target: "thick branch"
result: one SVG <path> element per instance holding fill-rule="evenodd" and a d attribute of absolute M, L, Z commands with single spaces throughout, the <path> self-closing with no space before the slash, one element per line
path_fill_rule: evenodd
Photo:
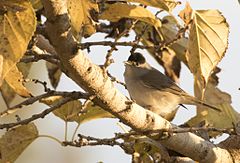
<path fill-rule="evenodd" d="M 42 0 L 47 18 L 46 29 L 52 44 L 56 50 L 63 65 L 66 74 L 80 86 L 90 93 L 95 93 L 97 98 L 93 101 L 102 106 L 107 111 L 113 114 L 123 122 L 131 127 L 135 130 L 140 132 L 165 128 L 171 128 L 171 124 L 167 121 L 159 116 L 133 103 L 130 103 L 128 98 L 127 98 L 114 87 L 114 85 L 108 77 L 104 75 L 102 70 L 99 66 L 95 65 L 85 56 L 81 50 L 78 50 L 78 45 L 73 38 L 71 33 L 69 20 L 67 11 L 66 2 L 65 0 Z M 175 134 L 164 140 L 159 141 L 167 147 L 176 151 L 195 160 L 205 162 L 228 162 L 232 161 L 229 154 L 226 150 L 216 147 L 211 143 L 191 133 L 178 133 L 180 134 Z M 160 138 L 155 135 L 155 139 Z"/>

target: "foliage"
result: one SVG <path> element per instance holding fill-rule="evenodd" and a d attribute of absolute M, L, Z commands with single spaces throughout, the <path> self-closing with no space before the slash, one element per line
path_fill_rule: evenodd
<path fill-rule="evenodd" d="M 90 37 L 98 32 L 102 32 L 116 40 L 111 43 L 107 42 L 97 43 L 95 45 L 101 45 L 110 46 L 113 50 L 108 52 L 106 59 L 108 62 L 112 51 L 117 50 L 115 46 L 132 46 L 131 52 L 135 51 L 137 48 L 146 49 L 164 69 L 166 74 L 175 81 L 179 83 L 179 74 L 181 70 L 181 63 L 184 63 L 192 73 L 194 77 L 194 84 L 195 96 L 221 109 L 221 114 L 204 108 L 197 107 L 197 115 L 185 123 L 191 127 L 195 126 L 199 127 L 203 121 L 205 126 L 209 126 L 221 129 L 234 128 L 239 120 L 239 115 L 231 105 L 231 96 L 217 88 L 218 82 L 217 73 L 221 72 L 217 66 L 224 56 L 228 45 L 229 26 L 226 20 L 219 10 L 195 10 L 191 8 L 189 3 L 187 3 L 185 9 L 179 13 L 181 20 L 174 16 L 171 12 L 180 3 L 173 0 L 124 0 L 120 2 L 109 1 L 75 0 L 68 0 L 67 7 L 70 19 L 72 33 L 76 40 L 80 42 L 82 37 Z M 55 50 L 51 44 L 47 39 L 47 35 L 39 29 L 44 28 L 44 23 L 40 20 L 36 22 L 37 15 L 44 16 L 44 10 L 40 0 L 36 1 L 20 0 L 6 0 L 0 2 L 0 85 L 2 97 L 9 108 L 1 113 L 1 117 L 19 110 L 25 105 L 30 105 L 37 101 L 39 101 L 49 106 L 52 110 L 53 114 L 66 122 L 78 123 L 78 128 L 82 123 L 99 118 L 115 118 L 114 116 L 92 102 L 92 95 L 81 93 L 76 97 L 74 92 L 58 92 L 47 88 L 46 83 L 34 79 L 34 81 L 43 85 L 45 92 L 41 95 L 33 97 L 30 90 L 26 88 L 24 84 L 32 64 L 31 62 L 42 60 L 46 61 L 47 69 L 52 86 L 56 89 L 58 84 L 61 79 L 61 74 L 65 72 Z M 36 126 L 32 123 L 27 124 L 21 120 L 14 125 L 0 125 L 3 128 L 10 128 L 0 140 L 0 162 L 10 162 L 15 161 L 25 148 L 38 137 L 38 131 Z M 165 150 L 155 142 L 145 137 L 136 137 L 124 140 L 129 143 L 135 143 L 132 150 L 140 154 L 140 160 L 149 162 L 155 153 L 165 154 L 169 157 Z M 119 38 L 126 37 L 132 29 L 135 33 L 137 37 L 131 42 L 118 42 Z M 10 107 L 12 101 L 16 95 L 20 95 L 26 101 L 13 107 Z M 164 11 L 164 14 L 159 13 L 155 13 L 146 6 L 151 6 L 160 11 Z M 50 112 L 46 111 L 38 115 L 42 118 Z M 210 133 L 210 136 L 219 136 L 218 132 Z M 115 81 L 124 85 L 115 78 L 110 76 L 114 82 Z M 82 48 L 88 48 L 94 45 L 94 43 L 90 45 Z M 151 150 L 145 150 L 150 146 Z M 83 103 L 80 98 L 85 100 Z"/>

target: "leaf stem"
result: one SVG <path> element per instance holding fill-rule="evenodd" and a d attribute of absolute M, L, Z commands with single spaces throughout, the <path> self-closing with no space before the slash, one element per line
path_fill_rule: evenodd
<path fill-rule="evenodd" d="M 48 135 L 38 135 L 38 137 L 43 137 L 51 139 L 57 142 L 61 145 L 62 145 L 62 142 L 58 139 L 52 136 Z"/>

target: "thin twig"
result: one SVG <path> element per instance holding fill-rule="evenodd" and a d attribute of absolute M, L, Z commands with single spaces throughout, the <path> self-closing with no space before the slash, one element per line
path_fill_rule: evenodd
<path fill-rule="evenodd" d="M 78 98 L 87 99 L 89 96 L 89 94 L 81 92 L 63 92 L 50 90 L 46 93 L 33 97 L 31 97 L 24 101 L 4 111 L 0 113 L 0 117 L 1 117 L 11 114 L 16 111 L 20 109 L 24 106 L 30 105 L 41 99 L 52 96 L 60 96 L 67 97 Z"/>
<path fill-rule="evenodd" d="M 110 77 L 112 82 L 115 82 L 123 86 L 124 86 L 125 89 L 127 89 L 126 84 L 123 82 L 122 82 L 115 77 L 113 76 L 108 72 L 107 72 L 109 77 Z"/>
<path fill-rule="evenodd" d="M 148 45 L 150 46 L 144 45 L 140 45 L 135 42 L 132 41 L 128 42 L 120 42 L 104 41 L 100 41 L 98 42 L 89 42 L 81 43 L 79 44 L 79 48 L 84 49 L 86 49 L 90 47 L 91 46 L 115 46 L 113 47 L 120 46 L 132 46 L 130 47 L 135 46 L 136 48 L 143 49 L 153 49 L 161 47 L 158 45 Z"/>
<path fill-rule="evenodd" d="M 68 97 L 67 97 L 63 99 L 57 103 L 52 105 L 53 106 L 49 108 L 44 110 L 43 112 L 36 114 L 33 115 L 29 118 L 19 121 L 12 123 L 0 124 L 0 129 L 9 129 L 19 125 L 24 125 L 29 123 L 37 119 L 42 118 L 43 118 L 48 114 L 57 109 L 64 104 L 68 102 L 73 100 L 72 98 Z"/>

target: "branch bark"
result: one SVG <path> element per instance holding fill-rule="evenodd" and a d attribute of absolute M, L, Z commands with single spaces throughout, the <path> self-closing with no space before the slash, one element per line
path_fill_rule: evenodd
<path fill-rule="evenodd" d="M 81 87 L 91 94 L 96 94 L 96 98 L 94 101 L 104 109 L 114 115 L 127 125 L 137 131 L 142 132 L 154 130 L 171 128 L 171 123 L 157 115 L 141 107 L 134 103 L 131 103 L 127 97 L 126 97 L 115 88 L 114 85 L 100 67 L 94 64 L 84 55 L 82 51 L 78 49 L 78 45 L 71 33 L 69 19 L 67 11 L 66 0 L 42 0 L 46 14 L 47 19 L 46 28 L 48 34 L 51 42 L 58 54 L 66 74 Z M 180 134 L 175 134 L 164 140 L 160 140 L 161 134 L 152 136 L 150 137 L 156 139 L 165 146 L 197 161 L 204 162 L 232 162 L 231 156 L 227 150 L 217 147 L 213 144 L 191 133 L 178 133 Z"/>

